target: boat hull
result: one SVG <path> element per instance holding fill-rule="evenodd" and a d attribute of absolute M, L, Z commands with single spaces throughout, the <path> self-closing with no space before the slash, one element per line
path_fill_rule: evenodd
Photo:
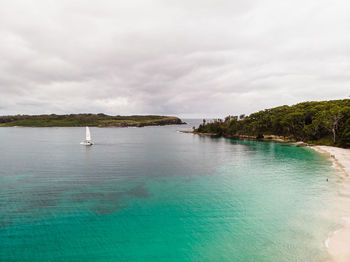
<path fill-rule="evenodd" d="M 79 144 L 87 146 L 91 146 L 94 144 L 91 142 L 86 142 L 84 141 Z"/>

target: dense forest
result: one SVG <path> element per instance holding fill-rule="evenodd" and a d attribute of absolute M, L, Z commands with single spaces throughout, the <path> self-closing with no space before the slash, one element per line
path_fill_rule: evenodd
<path fill-rule="evenodd" d="M 40 127 L 63 126 L 89 126 L 112 127 L 118 127 L 137 126 L 139 127 L 153 125 L 159 125 L 180 124 L 184 123 L 179 118 L 175 117 L 151 115 L 116 116 L 112 116 L 100 113 L 101 114 L 80 114 L 58 115 L 54 114 L 46 115 L 22 115 L 0 116 L 0 126 L 19 126 Z"/>
<path fill-rule="evenodd" d="M 224 120 L 218 119 L 208 122 L 204 121 L 194 132 L 203 133 L 209 133 L 227 137 L 238 137 L 244 135 L 253 136 L 257 138 L 262 138 L 268 135 L 276 135 L 287 139 L 315 144 L 332 145 L 343 147 L 350 147 L 350 99 L 336 100 L 316 102 L 305 102 L 290 106 L 286 105 L 260 111 L 247 116 L 243 115 L 237 116 L 227 116 Z"/>

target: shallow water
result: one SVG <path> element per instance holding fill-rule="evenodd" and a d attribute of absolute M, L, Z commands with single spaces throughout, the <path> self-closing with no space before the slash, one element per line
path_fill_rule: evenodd
<path fill-rule="evenodd" d="M 0 261 L 245 261 L 289 261 L 322 261 L 327 255 L 324 241 L 335 226 L 327 214 L 330 203 L 336 194 L 337 184 L 333 182 L 332 164 L 310 149 L 280 144 L 206 137 L 176 132 L 181 129 L 190 129 L 194 122 L 187 126 L 177 126 L 134 128 L 90 128 L 95 144 L 92 148 L 79 145 L 84 136 L 85 128 L 0 128 Z"/>

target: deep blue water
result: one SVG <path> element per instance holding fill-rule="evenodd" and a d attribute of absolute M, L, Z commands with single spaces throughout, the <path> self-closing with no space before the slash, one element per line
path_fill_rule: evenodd
<path fill-rule="evenodd" d="M 244 262 L 269 261 L 275 262 L 306 261 L 321 261 L 328 255 L 323 243 L 334 224 L 324 214 L 329 209 L 329 200 L 335 196 L 336 185 L 325 181 L 332 176 L 330 163 L 308 148 L 299 148 L 291 145 L 250 141 L 239 141 L 179 133 L 178 130 L 189 129 L 199 121 L 190 121 L 188 126 L 176 126 L 133 128 L 90 128 L 95 146 L 86 147 L 79 144 L 84 137 L 85 128 L 0 128 L 0 261 L 240 261 Z"/>

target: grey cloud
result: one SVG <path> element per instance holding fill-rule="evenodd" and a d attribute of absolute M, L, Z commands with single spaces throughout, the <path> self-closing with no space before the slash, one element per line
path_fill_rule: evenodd
<path fill-rule="evenodd" d="M 15 0 L 0 0 L 1 8 L 0 15 L 0 114 L 35 113 L 103 112 L 111 114 L 173 114 L 185 117 L 222 116 L 228 114 L 249 113 L 263 108 L 309 100 L 344 98 L 348 96 L 350 72 L 349 2 L 342 0 L 280 1 L 276 0 L 220 1 L 199 0 L 179 1 L 78 1 L 38 0 L 34 2 Z"/>

